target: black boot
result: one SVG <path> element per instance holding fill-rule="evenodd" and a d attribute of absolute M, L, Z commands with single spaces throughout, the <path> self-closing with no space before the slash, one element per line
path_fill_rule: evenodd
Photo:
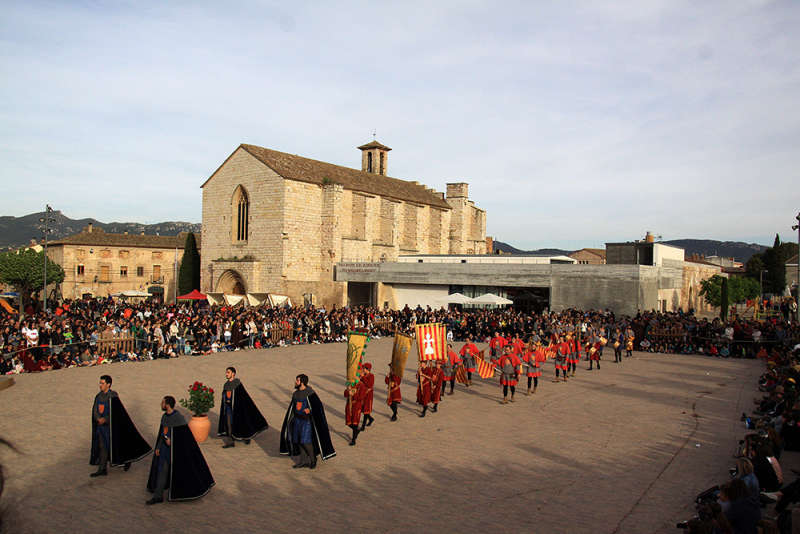
<path fill-rule="evenodd" d="M 436 413 L 438 410 L 438 404 L 434 404 L 434 406 L 432 410 L 432 413 Z"/>
<path fill-rule="evenodd" d="M 425 405 L 422 412 L 419 416 L 419 417 L 424 418 L 428 409 L 428 407 L 429 406 Z"/>
<path fill-rule="evenodd" d="M 374 422 L 374 418 L 370 415 L 365 415 L 365 420 L 368 419 L 367 423 L 366 421 L 366 426 L 372 426 L 370 425 Z"/>
<path fill-rule="evenodd" d="M 103 470 L 99 470 L 94 473 L 90 474 L 90 477 L 95 478 L 93 477 L 107 476 L 107 470 L 105 469 L 101 469 Z"/>
<path fill-rule="evenodd" d="M 353 434 L 352 439 L 349 445 L 352 446 L 356 445 L 356 440 L 360 432 L 357 426 L 353 428 Z"/>
<path fill-rule="evenodd" d="M 366 426 L 367 421 L 366 417 L 368 416 L 365 416 L 361 424 L 360 429 L 359 431 L 362 432 L 364 431 Z"/>

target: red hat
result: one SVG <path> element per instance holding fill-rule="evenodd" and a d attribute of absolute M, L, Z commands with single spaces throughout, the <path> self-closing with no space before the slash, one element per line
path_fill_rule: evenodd
<path fill-rule="evenodd" d="M 372 367 L 372 364 L 370 363 L 363 363 L 362 366 L 364 368 L 371 371 Z"/>

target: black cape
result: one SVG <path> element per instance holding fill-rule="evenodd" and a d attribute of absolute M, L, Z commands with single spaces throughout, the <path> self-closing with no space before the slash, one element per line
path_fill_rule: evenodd
<path fill-rule="evenodd" d="M 232 438 L 236 440 L 247 440 L 251 439 L 261 432 L 269 428 L 268 423 L 250 397 L 245 388 L 237 378 L 230 385 L 237 384 L 233 387 L 232 398 Z M 218 435 L 223 436 L 227 435 L 224 418 L 221 413 L 218 428 Z M 224 403 L 225 387 L 229 384 L 227 381 L 223 389 L 223 401 Z"/>
<path fill-rule="evenodd" d="M 309 386 L 304 390 L 309 392 L 307 397 L 310 409 L 314 453 L 321 456 L 322 460 L 326 460 L 336 455 L 331 439 L 323 406 L 319 398 Z M 279 453 L 283 455 L 299 456 L 300 452 L 299 447 L 291 439 L 292 428 L 294 420 L 292 405 L 297 399 L 293 396 L 288 408 L 282 427 L 280 438 Z"/>
<path fill-rule="evenodd" d="M 118 467 L 130 462 L 135 462 L 150 454 L 153 450 L 138 431 L 120 400 L 117 396 L 110 396 L 109 401 L 109 413 L 107 419 L 109 423 L 110 437 L 110 444 L 109 459 L 111 467 Z M 92 420 L 92 439 L 90 459 L 90 465 L 99 465 L 101 451 L 99 437 L 97 433 L 97 422 L 93 415 Z M 94 403 L 92 408 L 94 413 Z"/>
<path fill-rule="evenodd" d="M 207 494 L 215 484 L 213 477 L 201 451 L 183 416 L 177 412 L 178 419 L 171 420 L 173 416 L 167 417 L 163 415 L 157 436 L 162 434 L 162 426 L 168 426 L 172 427 L 170 450 L 171 457 L 170 461 L 171 467 L 166 487 L 169 491 L 169 501 L 197 499 Z M 147 485 L 147 491 L 154 494 L 158 478 L 158 457 L 154 454 Z"/>

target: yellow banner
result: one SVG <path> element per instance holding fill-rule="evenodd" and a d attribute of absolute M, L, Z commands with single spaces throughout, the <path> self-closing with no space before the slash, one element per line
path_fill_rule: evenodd
<path fill-rule="evenodd" d="M 398 332 L 396 332 L 394 338 L 394 342 L 392 354 L 391 369 L 392 374 L 393 374 L 402 380 L 406 363 L 413 341 L 412 337 Z"/>
<path fill-rule="evenodd" d="M 348 332 L 346 371 L 347 386 L 354 386 L 358 383 L 360 379 L 362 358 L 369 338 L 368 334 L 355 332 Z"/>

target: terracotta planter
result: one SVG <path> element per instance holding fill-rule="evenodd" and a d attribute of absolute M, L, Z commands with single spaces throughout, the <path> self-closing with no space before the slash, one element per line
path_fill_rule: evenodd
<path fill-rule="evenodd" d="M 197 442 L 202 442 L 207 440 L 210 430 L 211 424 L 207 415 L 201 415 L 199 416 L 192 416 L 188 425 Z"/>

